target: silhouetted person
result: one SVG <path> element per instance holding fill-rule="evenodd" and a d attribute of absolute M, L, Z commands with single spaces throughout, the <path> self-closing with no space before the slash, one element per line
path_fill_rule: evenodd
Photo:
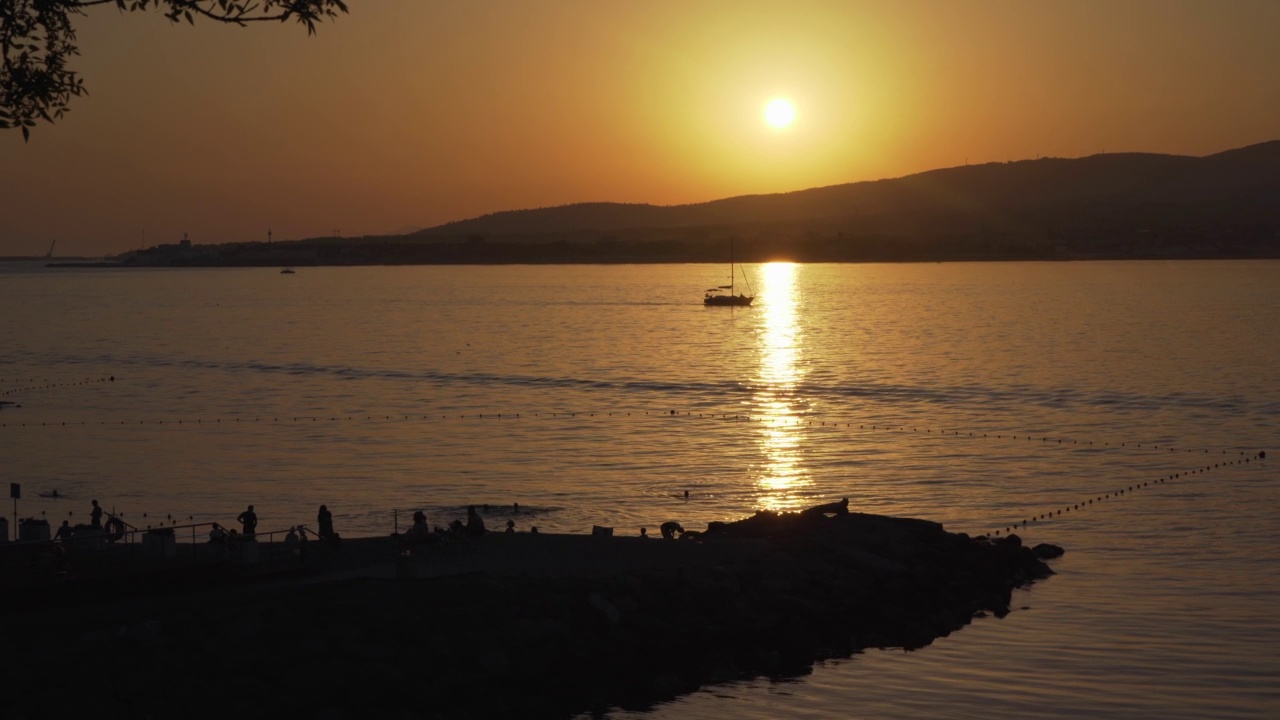
<path fill-rule="evenodd" d="M 683 533 L 685 532 L 683 528 L 678 522 L 673 521 L 669 521 L 662 524 L 660 527 L 661 534 L 664 539 L 674 539 L 676 533 Z"/>
<path fill-rule="evenodd" d="M 513 504 L 513 514 L 519 514 L 520 511 L 520 507 L 518 502 L 514 503 Z"/>
<path fill-rule="evenodd" d="M 334 533 L 333 528 L 332 516 L 326 505 L 321 505 L 317 514 L 318 532 L 321 539 L 329 540 Z"/>
<path fill-rule="evenodd" d="M 475 506 L 468 506 L 467 514 L 466 531 L 468 535 L 476 536 L 483 535 L 486 530 L 483 520 L 476 511 Z"/>
<path fill-rule="evenodd" d="M 55 540 L 69 539 L 72 533 L 72 529 L 69 524 L 70 521 L 64 520 L 61 527 L 58 530 L 55 536 Z"/>
<path fill-rule="evenodd" d="M 647 532 L 647 528 L 643 527 L 641 528 L 640 529 L 640 536 L 643 540 L 648 538 Z"/>
<path fill-rule="evenodd" d="M 91 526 L 96 529 L 100 529 L 102 526 L 102 518 L 103 512 L 97 500 L 95 498 L 92 502 L 92 510 L 90 516 Z"/>
<path fill-rule="evenodd" d="M 515 525 L 514 521 L 509 519 L 506 523 L 506 528 L 505 533 L 515 533 Z"/>
<path fill-rule="evenodd" d="M 425 513 L 420 510 L 416 510 L 413 515 L 414 522 L 409 532 L 409 534 L 419 538 L 426 537 L 429 531 Z"/>
<path fill-rule="evenodd" d="M 249 505 L 246 511 L 242 512 L 236 519 L 242 524 L 242 536 L 247 539 L 253 538 L 256 532 L 257 517 L 254 511 L 254 505 Z"/>
<path fill-rule="evenodd" d="M 209 543 L 220 543 L 225 544 L 229 536 L 225 528 L 214 522 L 209 533 Z"/>
<path fill-rule="evenodd" d="M 300 542 L 299 539 L 296 527 L 291 527 L 284 539 L 284 543 L 289 546 L 294 547 Z"/>

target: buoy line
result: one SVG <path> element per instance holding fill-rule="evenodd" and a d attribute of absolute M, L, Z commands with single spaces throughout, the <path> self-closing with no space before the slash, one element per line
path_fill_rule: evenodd
<path fill-rule="evenodd" d="M 77 381 L 56 383 L 52 383 L 46 379 L 40 382 L 45 384 L 30 384 L 25 386 L 9 388 L 0 392 L 0 396 L 9 396 L 17 393 L 41 391 L 115 381 L 114 376 L 91 378 Z M 28 383 L 37 383 L 35 378 L 24 380 Z M 16 379 L 12 382 L 25 382 L 22 380 Z M 0 384 L 4 384 L 6 380 L 0 379 Z"/>
<path fill-rule="evenodd" d="M 1025 517 L 1021 521 L 1006 525 L 1001 529 L 994 530 L 992 534 L 998 537 L 1003 533 L 1008 534 L 1016 530 L 1041 521 L 1051 520 L 1064 514 L 1084 509 L 1096 503 L 1100 504 L 1106 500 L 1117 499 L 1124 495 L 1152 486 L 1164 484 L 1187 476 L 1206 473 L 1216 469 L 1250 463 L 1253 459 L 1263 460 L 1266 456 L 1265 451 L 1259 451 L 1257 454 L 1239 459 L 1212 464 L 1186 471 L 1162 476 L 1154 480 L 1133 484 L 1115 491 L 1087 498 L 1081 502 L 1051 510 L 1046 513 Z"/>

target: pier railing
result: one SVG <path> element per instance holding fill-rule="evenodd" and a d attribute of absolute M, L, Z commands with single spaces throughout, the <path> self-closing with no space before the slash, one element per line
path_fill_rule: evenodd
<path fill-rule="evenodd" d="M 303 569 L 325 561 L 337 551 L 335 546 L 302 526 L 245 535 L 228 532 L 215 521 L 147 528 L 138 528 L 112 517 L 103 528 L 78 526 L 65 536 L 0 543 L 0 573 L 18 584 L 98 578 L 123 574 L 209 567 L 230 568 L 246 574 L 272 573 Z"/>

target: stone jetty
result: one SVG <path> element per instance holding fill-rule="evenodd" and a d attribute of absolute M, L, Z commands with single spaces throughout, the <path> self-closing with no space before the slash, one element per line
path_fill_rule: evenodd
<path fill-rule="evenodd" d="M 791 677 L 807 673 L 814 662 L 871 648 L 921 648 L 981 617 L 1007 614 L 1012 590 L 1053 574 L 1041 558 L 1062 553 L 1053 546 L 1026 548 L 1015 535 L 996 539 L 948 533 L 936 522 L 854 513 L 837 504 L 789 514 L 764 513 L 672 540 L 634 537 L 509 533 L 435 541 L 404 555 L 396 538 L 346 540 L 332 558 L 270 573 L 240 574 L 218 566 L 66 586 L 6 601 L 6 628 L 0 639 L 0 675 L 6 679 L 5 716 L 12 720 L 82 715 L 147 718 L 564 718 L 612 707 L 643 708 L 711 684 L 758 676 Z"/>

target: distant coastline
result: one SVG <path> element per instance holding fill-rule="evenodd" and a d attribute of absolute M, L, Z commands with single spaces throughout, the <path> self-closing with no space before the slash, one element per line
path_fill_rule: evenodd
<path fill-rule="evenodd" d="M 300 242 L 291 248 L 238 246 L 234 252 L 192 253 L 156 251 L 105 259 L 47 259 L 44 266 L 58 268 L 233 267 L 427 265 L 577 264 L 723 264 L 723 253 L 696 247 L 677 252 L 668 247 L 615 246 L 611 247 L 492 242 L 479 247 L 464 244 L 397 247 L 378 241 L 352 241 L 336 253 Z M 778 261 L 817 263 L 993 262 L 1038 261 L 1280 259 L 1280 242 L 1261 242 L 1149 247 L 1056 246 L 1048 248 L 1002 247 L 949 248 L 936 246 L 857 248 L 844 249 L 793 243 L 755 243 L 739 241 L 738 262 L 750 264 Z M 41 258 L 25 258 L 36 263 Z"/>
<path fill-rule="evenodd" d="M 1280 139 L 1199 158 L 1126 152 L 1072 159 L 1052 158 L 946 168 L 899 178 L 831 186 L 770 195 L 750 195 L 680 206 L 595 202 L 494 213 L 405 234 L 355 237 L 316 237 L 291 241 L 197 244 L 187 238 L 101 260 L 51 259 L 57 267 L 214 267 L 457 264 L 555 264 L 724 263 L 732 240 L 737 261 L 755 263 L 779 260 L 826 263 L 1137 259 L 1224 259 L 1280 257 Z"/>

